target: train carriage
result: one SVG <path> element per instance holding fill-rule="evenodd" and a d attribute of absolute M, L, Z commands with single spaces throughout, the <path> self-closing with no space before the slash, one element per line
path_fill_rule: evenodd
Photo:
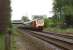
<path fill-rule="evenodd" d="M 25 22 L 23 23 L 25 28 L 27 28 L 35 30 L 43 30 L 44 24 L 44 20 L 42 19 L 37 19 L 27 22 Z"/>

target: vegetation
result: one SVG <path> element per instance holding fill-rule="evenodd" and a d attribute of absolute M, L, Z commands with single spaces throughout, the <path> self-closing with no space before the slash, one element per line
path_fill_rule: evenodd
<path fill-rule="evenodd" d="M 12 28 L 12 33 L 11 44 L 11 50 L 16 50 L 16 32 L 14 28 Z"/>
<path fill-rule="evenodd" d="M 32 19 L 34 20 L 35 19 L 42 19 L 48 17 L 45 15 L 32 15 Z"/>
<path fill-rule="evenodd" d="M 73 28 L 61 29 L 62 28 L 53 27 L 49 27 L 44 30 L 45 31 L 54 32 L 54 33 L 66 35 L 71 36 L 73 36 Z"/>
<path fill-rule="evenodd" d="M 64 28 L 65 27 L 73 27 L 73 2 L 72 4 L 73 0 L 68 0 L 70 1 L 66 0 L 54 0 L 54 4 L 53 2 L 54 6 L 53 8 L 54 14 L 54 15 L 50 20 L 49 18 L 49 22 L 51 19 L 52 21 L 56 27 L 57 26 Z M 49 23 L 48 20 L 47 22 Z"/>
<path fill-rule="evenodd" d="M 53 10 L 54 8 L 54 13 L 55 13 L 53 17 L 57 24 L 60 25 L 64 25 L 68 27 L 73 26 L 73 22 L 72 24 L 73 20 L 73 0 L 54 0 L 54 6 Z"/>
<path fill-rule="evenodd" d="M 23 16 L 22 19 L 24 22 L 30 21 L 27 16 Z"/>
<path fill-rule="evenodd" d="M 4 44 L 4 34 L 2 33 L 0 33 L 0 50 L 4 50 L 5 49 Z"/>
<path fill-rule="evenodd" d="M 44 25 L 45 23 L 44 27 L 46 28 L 49 27 L 54 27 L 56 25 L 53 23 L 53 19 L 51 17 L 49 18 L 44 18 Z"/>
<path fill-rule="evenodd" d="M 46 18 L 45 21 L 45 26 L 47 29 L 46 30 L 48 31 L 60 33 L 66 33 L 67 34 L 68 32 L 68 35 L 72 34 L 73 36 L 73 0 L 54 0 L 53 6 L 54 5 L 53 9 L 54 13 L 54 16 L 50 18 Z"/>

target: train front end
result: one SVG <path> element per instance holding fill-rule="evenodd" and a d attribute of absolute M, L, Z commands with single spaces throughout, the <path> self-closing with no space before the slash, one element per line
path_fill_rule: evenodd
<path fill-rule="evenodd" d="M 44 20 L 42 19 L 37 19 L 33 21 L 32 24 L 33 29 L 39 30 L 43 30 L 44 24 Z"/>

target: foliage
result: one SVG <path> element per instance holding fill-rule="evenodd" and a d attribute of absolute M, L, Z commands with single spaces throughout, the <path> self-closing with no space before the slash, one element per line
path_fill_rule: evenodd
<path fill-rule="evenodd" d="M 45 31 L 54 32 L 60 34 L 71 36 L 73 36 L 73 28 L 61 29 L 62 28 L 50 27 L 46 29 L 45 30 Z"/>
<path fill-rule="evenodd" d="M 55 25 L 52 18 L 44 18 L 44 23 L 45 25 L 44 26 L 45 28 L 50 27 L 54 27 Z"/>
<path fill-rule="evenodd" d="M 57 24 L 61 24 L 62 25 L 63 24 L 64 26 L 64 23 L 68 26 L 72 25 L 73 27 L 73 22 L 72 24 L 73 20 L 73 0 L 54 0 L 54 7 L 53 7 L 55 15 L 53 16 L 55 21 L 56 21 Z"/>
<path fill-rule="evenodd" d="M 24 22 L 30 21 L 27 16 L 23 16 L 22 19 Z"/>
<path fill-rule="evenodd" d="M 0 33 L 0 50 L 4 50 L 5 49 L 4 44 L 5 44 L 4 41 L 4 34 L 2 33 Z"/>
<path fill-rule="evenodd" d="M 44 20 L 44 26 L 46 29 L 49 25 L 49 20 L 50 19 L 46 18 Z"/>

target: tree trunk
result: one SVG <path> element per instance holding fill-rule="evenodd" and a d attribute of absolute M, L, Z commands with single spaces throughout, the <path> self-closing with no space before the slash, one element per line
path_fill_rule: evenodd
<path fill-rule="evenodd" d="M 5 50 L 9 50 L 9 48 L 10 44 L 7 43 L 11 40 L 9 40 L 10 38 L 9 37 L 11 36 L 7 37 L 8 34 L 9 36 L 8 29 L 10 21 L 10 10 L 11 12 L 10 5 L 10 0 L 0 0 L 0 32 L 4 34 L 5 38 Z M 8 45 L 9 45 L 9 46 L 8 47 Z"/>

